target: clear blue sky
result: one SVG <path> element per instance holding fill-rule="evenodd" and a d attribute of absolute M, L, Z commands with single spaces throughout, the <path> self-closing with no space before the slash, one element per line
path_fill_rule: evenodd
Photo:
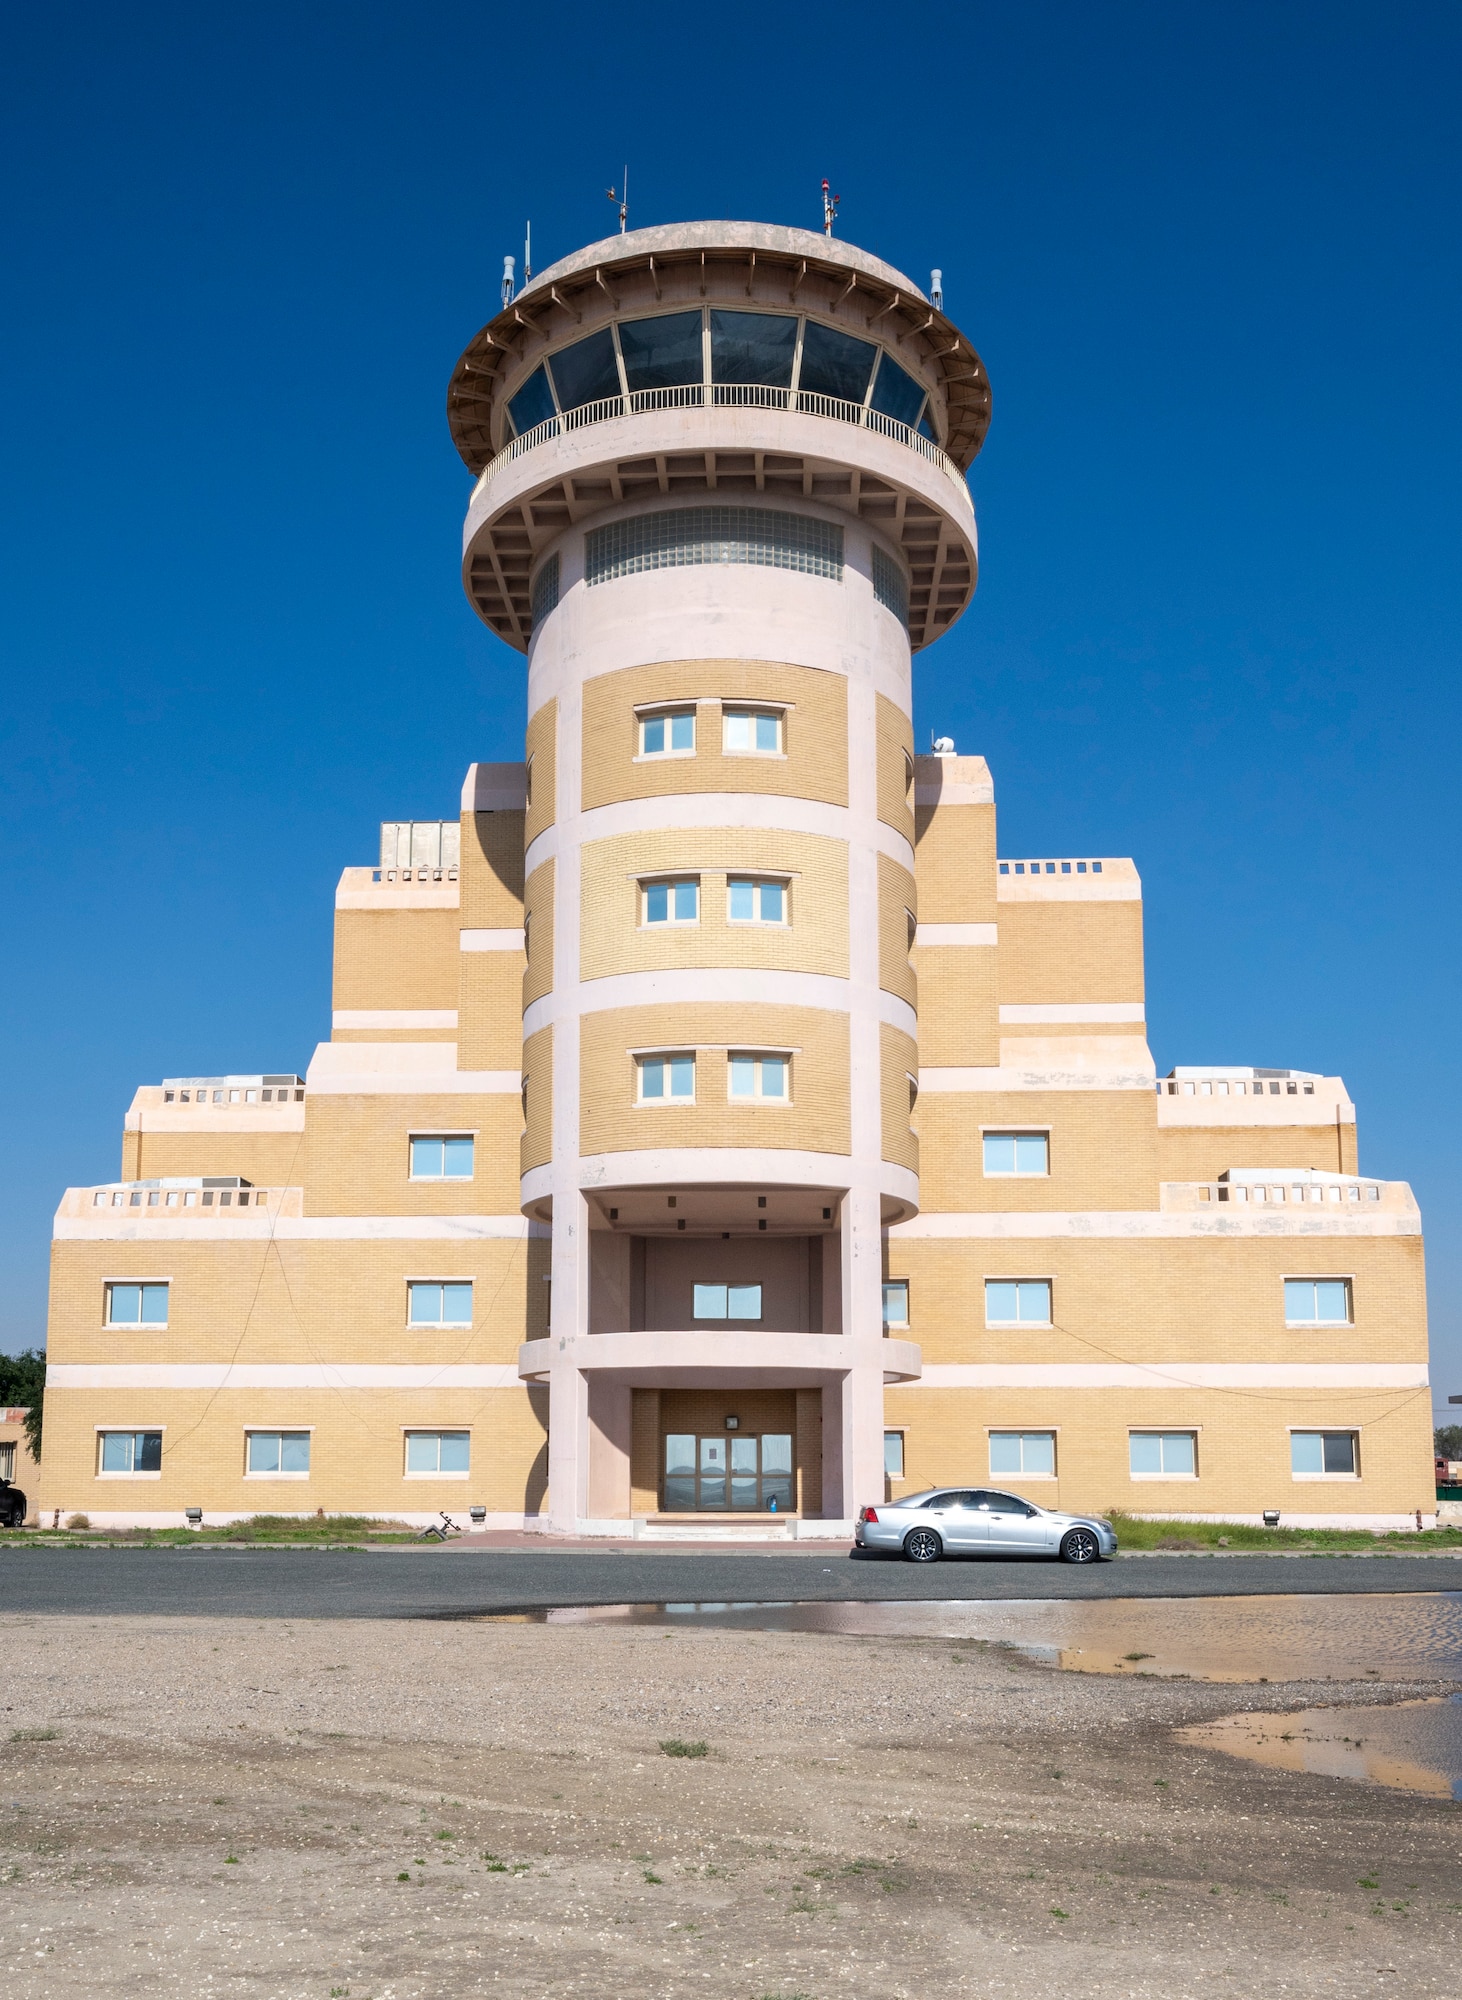
<path fill-rule="evenodd" d="M 729 216 L 818 225 L 821 175 L 842 195 L 842 233 L 925 282 L 932 264 L 993 377 L 994 426 L 974 474 L 983 574 L 973 611 L 917 665 L 920 738 L 937 726 L 994 767 L 1005 852 L 1133 854 L 1146 881 L 1150 1032 L 1157 1060 L 1294 1066 L 1343 1073 L 1359 1106 L 1363 1167 L 1414 1184 L 1428 1223 L 1438 1402 L 1462 1387 L 1458 993 L 1459 143 L 1462 13 L 1456 6 L 1309 4 L 756 8 L 691 21 L 683 9 L 261 4 L 243 9 L 156 4 L 11 10 L 0 87 L 3 515 L 5 1026 L 0 1345 L 43 1335 L 48 1221 L 62 1187 L 116 1174 L 121 1116 L 136 1083 L 179 1073 L 302 1068 L 327 1029 L 331 891 L 340 867 L 372 860 L 380 818 L 452 814 L 467 762 L 520 755 L 523 665 L 470 614 L 457 577 L 467 480 L 445 432 L 444 387 L 531 215 L 538 266 L 614 227 L 604 189 L 629 159 L 633 223 Z"/>

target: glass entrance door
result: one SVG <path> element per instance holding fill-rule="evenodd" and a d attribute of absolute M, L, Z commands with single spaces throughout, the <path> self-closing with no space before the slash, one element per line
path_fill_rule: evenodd
<path fill-rule="evenodd" d="M 731 1434 L 723 1435 L 668 1434 L 665 1440 L 664 1508 L 668 1511 L 705 1511 L 789 1512 L 795 1503 L 791 1434 Z"/>

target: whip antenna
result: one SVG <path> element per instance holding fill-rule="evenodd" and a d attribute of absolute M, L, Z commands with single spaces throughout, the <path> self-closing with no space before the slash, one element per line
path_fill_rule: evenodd
<path fill-rule="evenodd" d="M 606 190 L 607 198 L 618 204 L 620 234 L 626 233 L 628 208 L 627 197 L 627 183 L 628 169 L 625 164 L 621 186 L 618 191 L 612 186 Z"/>

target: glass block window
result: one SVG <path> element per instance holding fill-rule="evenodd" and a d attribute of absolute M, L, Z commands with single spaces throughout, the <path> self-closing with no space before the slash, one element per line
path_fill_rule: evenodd
<path fill-rule="evenodd" d="M 723 749 L 731 754 L 779 754 L 783 748 L 783 714 L 778 711 L 757 711 L 726 709 L 723 713 Z"/>
<path fill-rule="evenodd" d="M 903 1329 L 909 1327 L 909 1285 L 907 1280 L 891 1280 L 883 1283 L 883 1324 L 885 1329 L 894 1328 Z"/>
<path fill-rule="evenodd" d="M 1055 1433 L 1050 1431 L 1034 1432 L 991 1432 L 989 1439 L 989 1469 L 992 1476 L 1054 1477 L 1055 1473 Z"/>
<path fill-rule="evenodd" d="M 1358 1437 L 1354 1431 L 1293 1431 L 1290 1438 L 1292 1471 L 1295 1476 L 1318 1477 L 1358 1477 Z"/>
<path fill-rule="evenodd" d="M 648 882 L 643 889 L 643 920 L 646 925 L 681 925 L 698 923 L 699 913 L 699 878 L 691 877 Z"/>
<path fill-rule="evenodd" d="M 252 1475 L 307 1476 L 310 1469 L 310 1433 L 306 1431 L 283 1431 L 263 1430 L 246 1433 L 246 1472 Z"/>
<path fill-rule="evenodd" d="M 789 1061 L 785 1056 L 735 1053 L 729 1057 L 729 1095 L 733 1101 L 786 1103 L 789 1095 Z"/>
<path fill-rule="evenodd" d="M 407 1475 L 423 1475 L 466 1474 L 470 1469 L 470 1433 L 466 1431 L 429 1432 L 414 1431 L 406 1433 L 405 1470 Z"/>
<path fill-rule="evenodd" d="M 558 603 L 560 590 L 560 558 L 556 551 L 541 565 L 533 584 L 531 599 L 532 622 L 535 628 Z"/>
<path fill-rule="evenodd" d="M 471 1326 L 473 1319 L 473 1288 L 471 1280 L 448 1280 L 444 1281 L 408 1281 L 408 1323 L 414 1326 Z"/>
<path fill-rule="evenodd" d="M 909 617 L 909 597 L 907 581 L 900 566 L 875 543 L 872 552 L 872 581 L 876 601 L 888 608 L 907 630 Z"/>
<path fill-rule="evenodd" d="M 787 885 L 783 881 L 733 877 L 728 879 L 728 921 L 736 923 L 786 924 L 788 915 Z"/>
<path fill-rule="evenodd" d="M 1048 1135 L 1040 1132 L 985 1132 L 983 1140 L 984 1172 L 986 1176 L 1035 1176 L 1048 1174 L 1049 1168 Z"/>
<path fill-rule="evenodd" d="M 161 1468 L 162 1435 L 160 1431 L 125 1432 L 109 1431 L 101 1433 L 99 1441 L 99 1470 L 104 1473 L 134 1473 L 159 1472 Z"/>
<path fill-rule="evenodd" d="M 645 715 L 640 720 L 640 755 L 647 756 L 694 753 L 695 748 L 695 712 L 692 708 Z"/>
<path fill-rule="evenodd" d="M 650 570 L 712 564 L 747 564 L 788 569 L 841 581 L 843 574 L 843 532 L 841 526 L 782 511 L 745 507 L 695 507 L 636 516 L 589 530 L 586 539 L 586 572 L 589 585 Z"/>
<path fill-rule="evenodd" d="M 1170 1433 L 1132 1432 L 1129 1437 L 1129 1457 L 1130 1471 L 1133 1477 L 1196 1478 L 1196 1434 L 1190 1430 Z"/>
<path fill-rule="evenodd" d="M 474 1138 L 469 1135 L 445 1135 L 441 1136 L 413 1136 L 410 1141 L 410 1178 L 417 1180 L 472 1179 L 474 1164 Z"/>
<path fill-rule="evenodd" d="M 1052 1289 L 1050 1280 L 987 1279 L 985 1283 L 985 1325 L 1035 1324 L 1050 1325 L 1052 1318 Z"/>
<path fill-rule="evenodd" d="M 1351 1281 L 1342 1278 L 1284 1279 L 1285 1321 L 1291 1325 L 1335 1326 L 1351 1324 Z"/>
<path fill-rule="evenodd" d="M 762 1315 L 762 1287 L 758 1284 L 697 1284 L 693 1288 L 693 1315 L 696 1320 L 720 1320 L 759 1321 Z"/>
<path fill-rule="evenodd" d="M 144 1283 L 114 1282 L 105 1286 L 106 1324 L 110 1326 L 166 1326 L 168 1322 L 169 1284 L 165 1281 Z"/>
<path fill-rule="evenodd" d="M 688 1103 L 694 1101 L 695 1061 L 693 1054 L 641 1057 L 638 1063 L 639 1091 L 640 1101 L 648 1103 L 674 1101 Z"/>

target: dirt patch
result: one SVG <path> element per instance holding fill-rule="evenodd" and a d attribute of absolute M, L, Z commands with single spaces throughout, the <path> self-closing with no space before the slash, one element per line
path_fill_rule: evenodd
<path fill-rule="evenodd" d="M 1454 1804 L 1247 1765 L 1176 1741 L 1172 1726 L 1276 1703 L 1279 1690 L 1070 1677 L 970 1644 L 523 1625 L 16 1617 L 4 1620 L 6 1773 L 0 1788 L 0 1956 L 14 2000 L 214 1995 L 263 2000 L 430 2000 L 478 1994 L 880 2000 L 956 1995 L 1184 1996 L 1451 1992 L 1462 1920 Z M 1282 1691 L 1295 1705 L 1375 1699 L 1378 1689 L 1328 1684 Z"/>

